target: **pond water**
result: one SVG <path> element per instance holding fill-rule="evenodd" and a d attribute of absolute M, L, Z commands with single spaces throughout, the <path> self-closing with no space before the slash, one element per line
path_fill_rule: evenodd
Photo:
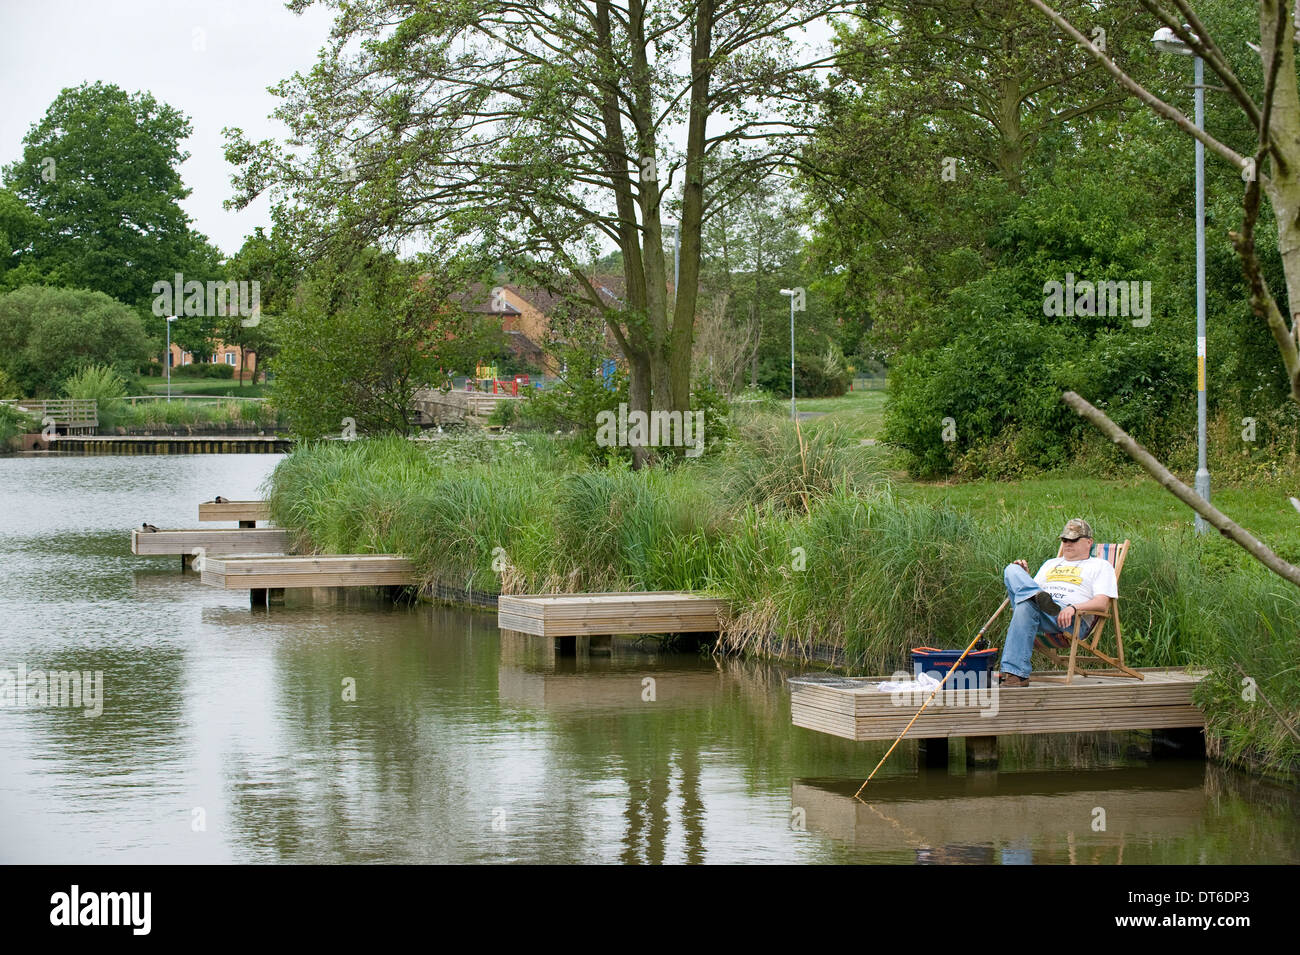
<path fill-rule="evenodd" d="M 497 630 L 494 614 L 429 605 L 395 606 L 372 593 L 290 592 L 285 606 L 251 608 L 246 595 L 205 586 L 174 557 L 136 558 L 129 553 L 129 529 L 145 520 L 162 527 L 196 527 L 200 500 L 255 497 L 279 456 L 189 455 L 149 457 L 0 457 L 0 670 L 103 672 L 102 714 L 86 716 L 86 707 L 0 705 L 0 862 L 827 862 L 1294 863 L 1300 860 L 1300 800 L 1294 792 L 1193 760 L 1155 759 L 1143 733 L 1003 739 L 1000 771 L 967 771 L 955 745 L 949 771 L 919 769 L 915 743 L 902 743 L 860 803 L 852 794 L 885 750 L 885 744 L 856 744 L 791 727 L 785 667 L 659 651 L 654 641 L 616 640 L 613 654 L 560 657 L 537 640 Z"/>

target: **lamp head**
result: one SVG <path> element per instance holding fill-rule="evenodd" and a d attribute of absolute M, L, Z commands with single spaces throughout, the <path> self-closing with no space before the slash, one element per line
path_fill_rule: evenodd
<path fill-rule="evenodd" d="M 1195 52 L 1176 35 L 1171 27 L 1165 26 L 1157 30 L 1152 38 L 1152 42 L 1158 52 L 1167 53 L 1173 53 L 1183 55 L 1190 55 Z"/>

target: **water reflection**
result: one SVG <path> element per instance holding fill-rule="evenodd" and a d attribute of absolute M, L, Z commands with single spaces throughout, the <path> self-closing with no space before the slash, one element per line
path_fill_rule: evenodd
<path fill-rule="evenodd" d="M 193 526 L 198 500 L 253 497 L 277 457 L 236 455 L 75 459 L 0 459 L 0 665 L 105 671 L 104 715 L 89 721 L 77 709 L 0 709 L 0 860 L 31 862 L 503 862 L 887 861 L 907 864 L 945 862 L 1296 862 L 1297 808 L 1293 793 L 1195 763 L 1155 762 L 1143 734 L 1003 739 L 999 774 L 965 773 L 956 747 L 950 774 L 920 769 L 914 742 L 902 744 L 873 783 L 869 808 L 850 797 L 888 743 L 858 744 L 792 727 L 782 666 L 661 652 L 651 643 L 618 641 L 605 653 L 582 642 L 575 657 L 557 657 L 544 640 L 498 631 L 492 614 L 421 605 L 403 608 L 364 591 L 288 591 L 285 606 L 251 608 L 246 593 L 204 586 L 173 557 L 131 557 L 127 531 L 144 519 L 161 526 Z M 1092 830 L 1095 807 L 1106 808 L 1106 830 Z"/>
<path fill-rule="evenodd" d="M 1233 774 L 1194 760 L 1177 760 L 1133 768 L 1068 771 L 973 771 L 963 776 L 940 771 L 921 771 L 911 778 L 874 782 L 860 799 L 855 797 L 858 784 L 839 780 L 797 779 L 791 786 L 791 803 L 804 811 L 809 828 L 885 862 L 1033 864 L 1037 863 L 1108 864 L 1200 861 L 1206 842 L 1217 843 L 1219 859 L 1230 862 L 1296 862 L 1296 846 L 1275 843 L 1260 857 L 1259 830 L 1291 828 L 1296 807 L 1293 799 L 1280 799 L 1274 813 L 1242 817 L 1238 800 L 1219 801 L 1213 794 Z"/>

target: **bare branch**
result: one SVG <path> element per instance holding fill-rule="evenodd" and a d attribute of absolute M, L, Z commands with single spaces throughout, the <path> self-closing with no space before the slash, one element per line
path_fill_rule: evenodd
<path fill-rule="evenodd" d="M 1127 455 L 1140 465 L 1163 486 L 1227 537 L 1239 545 L 1276 574 L 1300 588 L 1300 568 L 1285 561 L 1248 531 L 1237 524 L 1182 482 L 1152 455 L 1101 411 L 1073 391 L 1065 391 L 1062 397 L 1076 412 L 1123 449 Z"/>

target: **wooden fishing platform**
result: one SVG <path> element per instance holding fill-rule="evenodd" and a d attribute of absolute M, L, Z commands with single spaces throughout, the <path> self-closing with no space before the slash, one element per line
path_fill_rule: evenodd
<path fill-rule="evenodd" d="M 1029 686 L 1013 688 L 961 688 L 941 692 L 907 732 L 907 738 L 992 737 L 1002 735 L 1204 727 L 1203 715 L 1192 703 L 1193 690 L 1204 674 L 1181 668 L 1142 668 L 1145 679 L 1076 673 L 1073 684 L 1065 684 L 1065 673 L 1034 672 Z M 896 739 L 929 696 L 929 692 L 892 694 L 878 689 L 884 677 L 858 679 L 823 675 L 790 677 L 792 723 L 796 726 L 856 741 Z"/>
<path fill-rule="evenodd" d="M 205 559 L 201 573 L 203 583 L 226 589 L 337 587 L 410 585 L 418 582 L 408 558 L 396 555 L 371 554 L 363 555 L 247 556 L 217 557 Z"/>
<path fill-rule="evenodd" d="M 137 528 L 131 531 L 131 553 L 138 555 L 179 555 L 190 558 L 199 547 L 207 556 L 260 554 L 264 555 L 283 554 L 289 550 L 289 531 L 281 528 L 237 528 L 161 529 L 152 532 Z"/>
<path fill-rule="evenodd" d="M 337 555 L 208 557 L 202 562 L 201 577 L 202 583 L 228 590 L 248 590 L 253 604 L 267 603 L 267 593 L 288 588 L 375 587 L 405 586 L 419 583 L 408 557 L 382 554 L 357 555 Z"/>
<path fill-rule="evenodd" d="M 199 522 L 238 521 L 240 527 L 253 528 L 257 521 L 266 521 L 270 520 L 269 507 L 265 501 L 258 500 L 222 501 L 200 502 L 198 518 Z"/>
<path fill-rule="evenodd" d="M 728 609 L 727 601 L 679 591 L 661 592 L 625 592 L 586 594 L 502 595 L 498 598 L 498 624 L 500 628 L 538 636 L 562 638 L 580 636 L 624 634 L 636 635 L 670 633 L 717 632 Z"/>

